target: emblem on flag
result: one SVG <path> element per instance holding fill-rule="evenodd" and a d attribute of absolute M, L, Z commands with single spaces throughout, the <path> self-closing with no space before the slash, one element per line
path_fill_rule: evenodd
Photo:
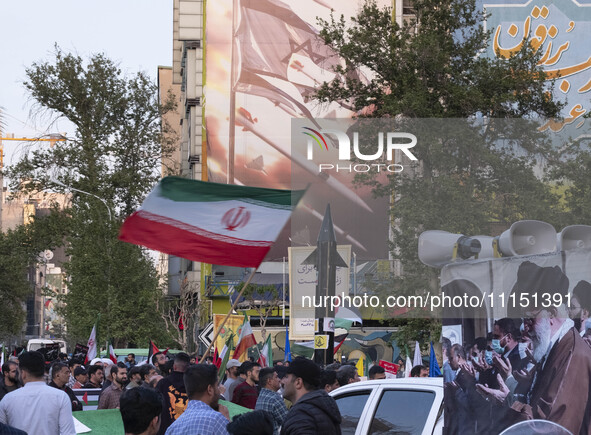
<path fill-rule="evenodd" d="M 222 222 L 227 230 L 232 231 L 238 228 L 244 227 L 248 223 L 250 219 L 250 213 L 245 207 L 241 206 L 239 207 L 230 209 L 226 212 L 222 218 Z"/>

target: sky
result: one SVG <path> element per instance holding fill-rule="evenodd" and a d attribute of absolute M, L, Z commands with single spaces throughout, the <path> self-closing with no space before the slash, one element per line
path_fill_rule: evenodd
<path fill-rule="evenodd" d="M 156 81 L 158 65 L 172 66 L 173 0 L 0 0 L 0 16 L 2 20 L 0 27 L 0 105 L 3 109 L 5 133 L 14 133 L 15 137 L 37 137 L 44 134 L 60 132 L 73 133 L 71 126 L 65 123 L 50 127 L 44 118 L 30 118 L 31 101 L 22 84 L 25 79 L 25 69 L 34 62 L 51 61 L 56 42 L 64 52 L 73 52 L 85 59 L 96 53 L 102 53 L 119 64 L 120 70 L 130 75 L 142 70 Z M 10 164 L 25 144 L 12 141 L 4 141 L 5 165 Z"/>

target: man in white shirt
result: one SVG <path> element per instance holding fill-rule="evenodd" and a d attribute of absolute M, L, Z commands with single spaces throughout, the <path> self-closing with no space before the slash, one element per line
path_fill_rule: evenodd
<path fill-rule="evenodd" d="M 71 408 L 70 400 L 65 392 L 47 385 L 43 382 L 44 368 L 44 356 L 38 352 L 25 352 L 19 358 L 19 371 L 24 387 L 7 394 L 0 403 L 0 422 L 13 426 L 30 434 L 41 435 L 75 435 L 75 431 Z"/>

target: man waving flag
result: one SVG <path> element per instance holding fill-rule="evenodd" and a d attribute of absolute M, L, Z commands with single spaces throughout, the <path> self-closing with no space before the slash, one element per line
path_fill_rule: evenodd
<path fill-rule="evenodd" d="M 174 177 L 167 177 L 162 179 L 144 201 L 140 209 L 127 218 L 121 229 L 119 239 L 194 261 L 200 261 L 212 264 L 242 267 L 258 267 L 290 216 L 292 211 L 304 192 L 220 184 Z"/>

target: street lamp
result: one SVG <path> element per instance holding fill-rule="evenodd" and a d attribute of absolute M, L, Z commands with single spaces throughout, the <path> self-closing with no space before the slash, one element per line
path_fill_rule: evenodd
<path fill-rule="evenodd" d="M 74 191 L 92 196 L 101 201 L 106 207 L 108 211 L 109 215 L 109 220 L 112 221 L 112 215 L 111 210 L 109 206 L 105 200 L 94 194 L 66 185 L 58 180 L 54 179 L 49 179 L 52 183 L 60 186 Z"/>

